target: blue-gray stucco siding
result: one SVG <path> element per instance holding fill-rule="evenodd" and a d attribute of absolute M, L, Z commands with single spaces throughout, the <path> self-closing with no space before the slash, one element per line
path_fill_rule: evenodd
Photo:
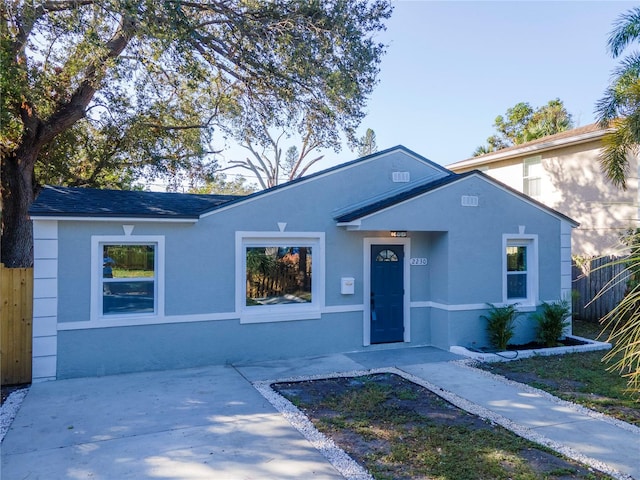
<path fill-rule="evenodd" d="M 538 235 L 539 281 L 539 300 L 558 300 L 560 289 L 560 239 L 561 219 L 482 178 L 473 176 L 362 218 L 358 231 L 336 225 L 335 212 L 400 186 L 391 182 L 392 171 L 409 171 L 412 179 L 443 174 L 432 166 L 402 152 L 397 152 L 283 189 L 219 211 L 191 223 L 76 221 L 60 221 L 58 229 L 58 323 L 89 321 L 91 304 L 91 237 L 97 235 L 123 235 L 122 223 L 135 225 L 132 238 L 140 234 L 165 237 L 165 316 L 229 314 L 227 319 L 98 328 L 63 329 L 58 331 L 57 376 L 61 378 L 228 363 L 380 348 L 363 346 L 363 310 L 323 313 L 320 319 L 242 325 L 236 314 L 236 231 L 278 232 L 278 222 L 286 222 L 286 232 L 325 232 L 325 307 L 364 306 L 364 238 L 378 237 L 383 244 L 391 230 L 406 230 L 411 243 L 411 256 L 428 258 L 428 266 L 410 267 L 411 345 L 486 345 L 486 336 L 478 309 L 443 309 L 439 305 L 480 305 L 502 302 L 503 234 L 516 234 L 524 224 L 526 233 Z M 340 294 L 340 277 L 355 277 L 355 295 Z M 460 195 L 478 196 L 478 207 L 461 207 Z M 532 334 L 531 326 L 521 321 L 516 339 L 525 339 Z"/>

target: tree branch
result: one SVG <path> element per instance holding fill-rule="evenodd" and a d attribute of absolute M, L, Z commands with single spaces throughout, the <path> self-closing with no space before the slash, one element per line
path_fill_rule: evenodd
<path fill-rule="evenodd" d="M 58 108 L 43 125 L 39 141 L 41 145 L 46 144 L 61 132 L 67 129 L 77 121 L 85 116 L 87 106 L 95 94 L 103 76 L 106 62 L 119 56 L 128 44 L 136 29 L 135 21 L 131 17 L 123 15 L 119 28 L 110 41 L 105 45 L 106 51 L 85 73 L 83 80 L 67 102 L 62 104 Z"/>

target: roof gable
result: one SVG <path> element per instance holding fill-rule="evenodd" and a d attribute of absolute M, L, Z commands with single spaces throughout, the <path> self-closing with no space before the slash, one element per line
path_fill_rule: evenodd
<path fill-rule="evenodd" d="M 357 221 L 420 196 L 448 186 L 473 176 L 479 177 L 514 196 L 519 198 L 539 209 L 544 211 L 555 217 L 568 222 L 577 228 L 579 223 L 563 214 L 506 185 L 479 171 L 474 170 L 460 174 L 451 173 L 450 175 L 431 181 L 426 182 L 404 191 L 359 207 L 351 211 L 338 214 L 334 219 L 340 224 L 345 224 Z"/>
<path fill-rule="evenodd" d="M 319 171 L 261 191 L 256 192 L 233 202 L 216 207 L 202 215 L 205 216 L 215 213 L 220 209 L 229 207 L 229 208 L 249 202 L 255 199 L 262 198 L 286 189 L 293 188 L 299 185 L 310 182 L 342 170 L 346 170 L 350 168 L 372 162 L 384 156 L 398 152 L 404 153 L 409 157 L 413 158 L 433 168 L 435 175 L 450 175 L 452 172 L 446 168 L 428 159 L 401 145 L 400 145 L 365 156 Z"/>

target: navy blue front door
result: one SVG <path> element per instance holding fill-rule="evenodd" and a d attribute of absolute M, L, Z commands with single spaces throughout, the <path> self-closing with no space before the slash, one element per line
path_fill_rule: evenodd
<path fill-rule="evenodd" d="M 383 343 L 400 342 L 404 340 L 404 315 L 403 311 L 404 295 L 404 280 L 403 276 L 404 266 L 404 250 L 403 245 L 371 245 L 371 306 L 371 336 L 370 340 L 372 344 Z"/>

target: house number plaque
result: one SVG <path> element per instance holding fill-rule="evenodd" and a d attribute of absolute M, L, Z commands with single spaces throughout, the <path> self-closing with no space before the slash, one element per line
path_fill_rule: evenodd
<path fill-rule="evenodd" d="M 415 257 L 410 259 L 410 265 L 415 266 L 426 266 L 428 262 L 426 258 L 419 257 Z"/>

